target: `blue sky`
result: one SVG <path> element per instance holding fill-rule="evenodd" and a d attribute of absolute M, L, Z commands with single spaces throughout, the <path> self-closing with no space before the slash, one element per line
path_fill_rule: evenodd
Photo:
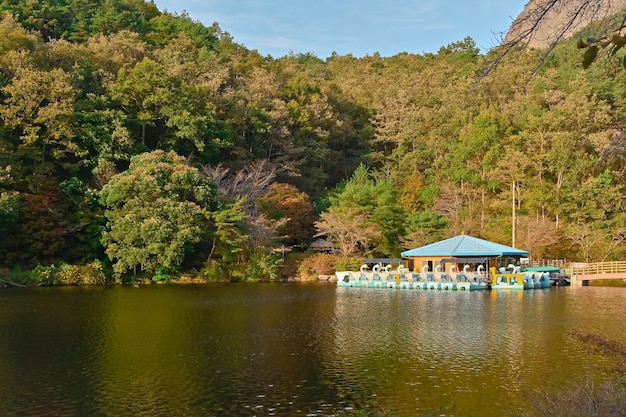
<path fill-rule="evenodd" d="M 207 25 L 217 22 L 220 28 L 230 34 L 236 42 L 250 49 L 256 49 L 263 55 L 270 55 L 276 58 L 292 53 L 313 53 L 323 59 L 331 55 L 333 51 L 340 55 L 350 54 L 359 57 L 376 52 L 385 57 L 392 56 L 400 52 L 418 53 L 431 52 L 435 53 L 442 47 L 470 36 L 483 52 L 497 45 L 516 16 L 522 11 L 528 0 L 285 0 L 153 0 L 160 10 L 175 13 L 188 12 L 191 18 Z"/>

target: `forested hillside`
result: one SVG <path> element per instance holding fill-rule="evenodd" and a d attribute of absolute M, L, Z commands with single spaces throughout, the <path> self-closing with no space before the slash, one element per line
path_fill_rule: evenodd
<path fill-rule="evenodd" d="M 598 62 L 585 71 L 574 42 L 561 44 L 545 59 L 539 51 L 511 51 L 487 77 L 480 77 L 498 51 L 483 56 L 470 38 L 442 47 L 438 54 L 319 58 L 308 53 L 266 58 L 239 45 L 216 25 L 208 28 L 188 17 L 158 12 L 154 4 L 136 0 L 3 1 L 0 9 L 0 267 L 29 269 L 38 265 L 103 263 L 124 279 L 144 274 L 157 278 L 191 270 L 213 278 L 278 278 L 285 251 L 303 252 L 318 235 L 330 239 L 341 256 L 396 255 L 402 250 L 461 233 L 511 244 L 513 200 L 517 215 L 516 246 L 530 251 L 531 256 L 591 260 L 623 258 L 626 235 L 624 137 L 626 75 L 617 61 Z"/>

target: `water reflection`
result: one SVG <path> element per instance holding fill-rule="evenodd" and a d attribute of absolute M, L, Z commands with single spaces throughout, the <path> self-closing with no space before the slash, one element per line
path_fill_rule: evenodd
<path fill-rule="evenodd" d="M 626 326 L 616 325 L 615 317 L 622 317 L 626 309 L 626 288 L 562 288 L 532 291 L 453 292 L 336 288 L 331 285 L 266 284 L 254 285 L 222 285 L 95 288 L 13 289 L 0 292 L 0 415 L 131 415 L 142 416 L 165 415 L 327 415 L 342 409 L 384 408 L 400 415 L 485 416 L 512 413 L 524 408 L 537 388 L 553 389 L 601 370 L 611 359 L 591 353 L 569 334 L 575 329 L 626 341 Z"/>
<path fill-rule="evenodd" d="M 23 291 L 9 291 L 0 293 L 0 381 L 1 391 L 12 395 L 0 395 L 0 415 L 75 415 L 93 411 L 85 405 L 94 400 L 100 381 L 94 378 L 89 368 L 94 364 L 93 356 L 101 353 L 106 340 L 108 308 L 107 299 L 99 296 L 101 290 L 83 289 L 77 291 L 66 289 L 41 289 Z M 83 397 L 78 401 L 72 401 L 74 395 Z M 68 294 L 72 299 L 68 304 Z"/>

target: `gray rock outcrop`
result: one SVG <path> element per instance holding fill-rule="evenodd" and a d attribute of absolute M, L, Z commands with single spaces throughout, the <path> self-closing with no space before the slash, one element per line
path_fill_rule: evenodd
<path fill-rule="evenodd" d="M 520 15 L 514 20 L 502 43 L 509 44 L 513 42 L 519 42 L 533 48 L 547 48 L 556 41 L 567 39 L 593 22 L 601 21 L 623 10 L 626 6 L 626 0 L 531 0 Z M 601 31 L 607 31 L 616 28 L 612 27 L 601 28 Z M 604 32 L 596 35 L 604 35 Z"/>

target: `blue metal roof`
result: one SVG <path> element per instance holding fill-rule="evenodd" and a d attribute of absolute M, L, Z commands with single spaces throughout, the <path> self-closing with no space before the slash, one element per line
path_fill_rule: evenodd
<path fill-rule="evenodd" d="M 467 235 L 461 235 L 438 242 L 434 243 L 418 248 L 409 250 L 401 253 L 402 257 L 440 257 L 444 256 L 457 257 L 474 257 L 497 256 L 527 256 L 529 252 L 504 245 L 477 238 Z"/>

